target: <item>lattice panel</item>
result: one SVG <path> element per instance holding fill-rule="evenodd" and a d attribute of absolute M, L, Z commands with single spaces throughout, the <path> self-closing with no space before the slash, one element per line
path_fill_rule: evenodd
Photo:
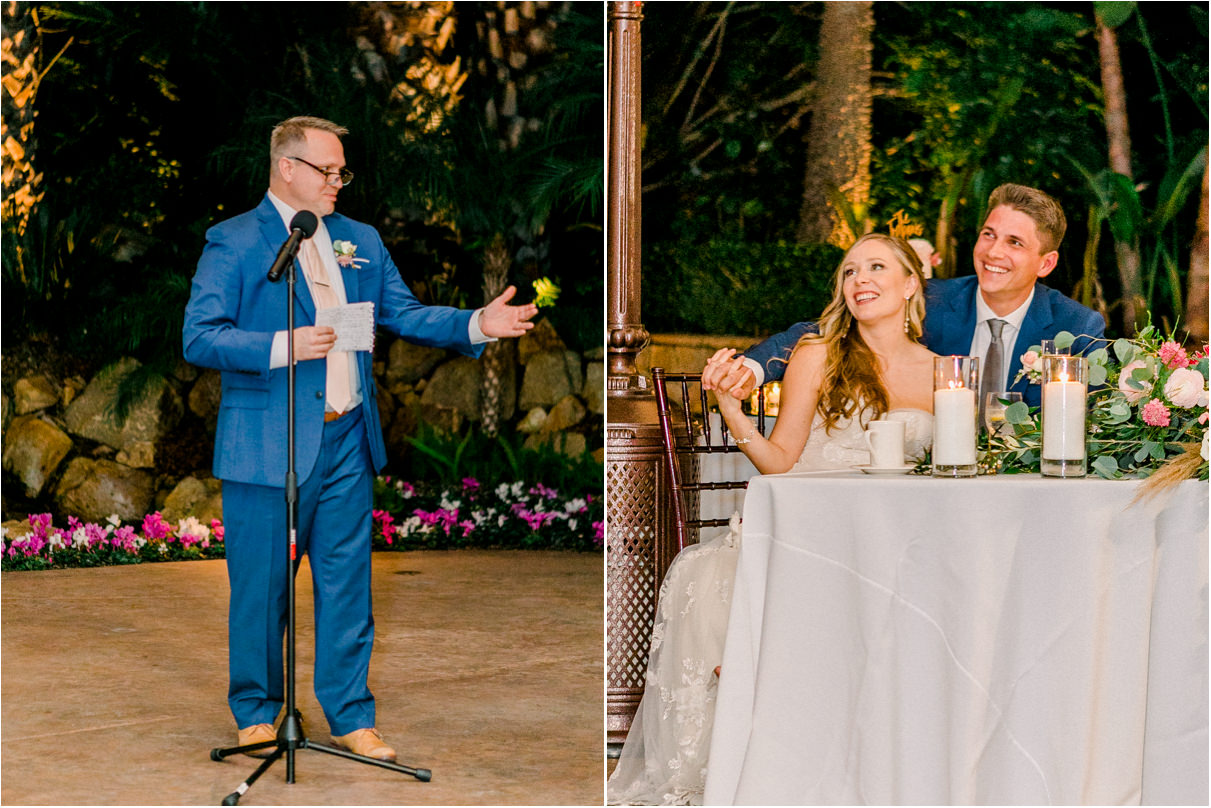
<path fill-rule="evenodd" d="M 642 691 L 645 676 L 651 629 L 654 621 L 657 583 L 658 525 L 663 521 L 657 510 L 657 475 L 661 472 L 656 459 L 646 462 L 607 462 L 607 490 L 611 492 L 611 507 L 607 549 L 607 614 L 608 688 Z"/>

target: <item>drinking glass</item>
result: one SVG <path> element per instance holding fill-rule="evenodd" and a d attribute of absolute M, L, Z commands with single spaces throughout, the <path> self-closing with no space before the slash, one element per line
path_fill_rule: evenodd
<path fill-rule="evenodd" d="M 986 392 L 984 411 L 984 426 L 987 434 L 1013 435 L 1013 427 L 1005 420 L 1005 412 L 1009 405 L 1015 402 L 1022 401 L 1022 394 L 1018 392 Z"/>
<path fill-rule="evenodd" d="M 1045 339 L 1041 341 L 1041 349 L 1040 353 L 1042 356 L 1053 355 L 1070 355 L 1071 351 L 1071 346 L 1061 349 L 1057 347 L 1054 339 Z"/>

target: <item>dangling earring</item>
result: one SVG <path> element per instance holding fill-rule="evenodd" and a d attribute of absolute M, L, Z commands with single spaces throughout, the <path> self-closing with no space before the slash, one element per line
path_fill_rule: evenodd
<path fill-rule="evenodd" d="M 910 332 L 911 321 L 910 318 L 910 304 L 911 296 L 905 298 L 905 308 L 904 331 L 908 335 Z"/>

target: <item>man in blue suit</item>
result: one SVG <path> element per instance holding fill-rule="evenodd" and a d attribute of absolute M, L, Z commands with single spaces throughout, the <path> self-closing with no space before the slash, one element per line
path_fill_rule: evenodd
<path fill-rule="evenodd" d="M 1087 347 L 1091 339 L 1104 336 L 1105 322 L 1101 315 L 1037 281 L 1051 273 L 1058 260 L 1058 248 L 1067 227 L 1060 203 L 1040 190 L 1007 183 L 993 190 L 988 202 L 988 212 L 972 253 L 975 275 L 932 281 L 927 285 L 924 345 L 939 355 L 967 355 L 980 357 L 983 375 L 994 353 L 993 371 L 982 390 L 1021 392 L 1028 405 L 1040 405 L 1040 386 L 1014 380 L 1021 369 L 1020 357 L 1032 346 L 1065 330 L 1082 337 L 1073 347 L 1075 353 Z M 790 352 L 803 335 L 815 330 L 814 323 L 802 322 L 746 351 L 742 362 L 723 379 L 704 379 L 707 387 L 729 390 L 738 398 L 747 397 L 756 385 L 781 378 Z"/>
<path fill-rule="evenodd" d="M 226 553 L 231 595 L 229 614 L 229 704 L 238 725 L 238 746 L 273 740 L 284 697 L 283 638 L 286 624 L 287 558 L 285 479 L 287 468 L 287 339 L 293 339 L 296 362 L 296 469 L 299 486 L 296 558 L 308 553 L 313 580 L 316 631 L 315 690 L 337 745 L 359 754 L 391 761 L 396 756 L 376 729 L 374 698 L 366 685 L 373 639 L 370 581 L 373 476 L 387 461 L 369 352 L 330 351 L 337 339 L 333 328 L 315 326 L 317 308 L 371 301 L 375 323 L 412 342 L 478 356 L 485 341 L 523 335 L 536 311 L 533 305 L 509 306 L 513 287 L 479 311 L 422 305 L 404 284 L 376 229 L 334 213 L 338 192 L 354 178 L 346 166 L 341 139 L 348 130 L 320 118 L 298 117 L 279 124 L 271 135 L 269 192 L 257 208 L 211 227 L 193 282 L 183 330 L 184 357 L 193 364 L 221 370 L 222 394 L 216 435 L 214 474 L 222 480 Z M 285 330 L 287 284 L 271 284 L 266 277 L 296 212 L 309 209 L 320 220 L 316 233 L 301 246 L 293 305 L 298 326 L 290 336 Z"/>

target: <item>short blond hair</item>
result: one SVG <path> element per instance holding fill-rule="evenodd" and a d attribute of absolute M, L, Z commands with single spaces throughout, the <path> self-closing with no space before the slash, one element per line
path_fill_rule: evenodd
<path fill-rule="evenodd" d="M 340 138 L 348 134 L 348 129 L 329 120 L 311 116 L 296 116 L 283 121 L 275 126 L 271 133 L 270 143 L 271 173 L 282 157 L 290 157 L 300 144 L 305 143 L 307 130 L 316 130 L 330 133 Z"/>
<path fill-rule="evenodd" d="M 1043 254 L 1057 250 L 1066 232 L 1066 219 L 1060 203 L 1054 198 L 1042 191 L 1031 187 L 1007 183 L 997 187 L 990 195 L 985 216 L 985 222 L 990 212 L 1003 205 L 1026 214 L 1035 224 Z"/>

